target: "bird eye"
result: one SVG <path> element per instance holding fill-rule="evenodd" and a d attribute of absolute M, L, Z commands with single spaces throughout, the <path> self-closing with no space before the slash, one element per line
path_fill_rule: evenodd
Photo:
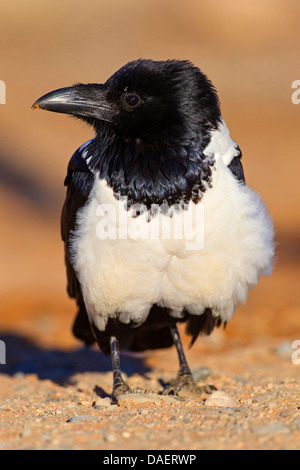
<path fill-rule="evenodd" d="M 128 94 L 130 95 L 126 95 L 125 100 L 126 105 L 132 108 L 137 106 L 141 103 L 141 99 L 138 95 L 132 94 Z"/>

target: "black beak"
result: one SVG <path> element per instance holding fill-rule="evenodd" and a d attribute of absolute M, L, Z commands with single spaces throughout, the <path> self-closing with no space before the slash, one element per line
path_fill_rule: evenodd
<path fill-rule="evenodd" d="M 54 112 L 67 114 L 76 116 L 77 117 L 86 117 L 111 122 L 116 112 L 116 108 L 113 104 L 108 102 L 106 96 L 107 92 L 107 88 L 105 85 L 93 84 L 79 84 L 71 87 L 67 87 L 56 90 L 46 94 L 41 97 L 32 105 L 32 109 L 42 109 Z"/>

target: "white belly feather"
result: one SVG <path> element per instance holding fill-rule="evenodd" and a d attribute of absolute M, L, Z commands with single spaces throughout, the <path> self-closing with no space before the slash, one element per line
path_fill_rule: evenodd
<path fill-rule="evenodd" d="M 258 195 L 245 185 L 241 185 L 233 176 L 222 158 L 217 158 L 213 175 L 212 188 L 207 190 L 198 205 L 202 210 L 197 212 L 195 204 L 190 202 L 188 211 L 193 211 L 193 218 L 200 217 L 201 223 L 193 233 L 197 240 L 203 240 L 203 246 L 197 249 L 187 249 L 190 240 L 163 239 L 161 233 L 156 237 L 136 238 L 137 230 L 131 231 L 131 212 L 124 209 L 124 201 L 118 201 L 105 181 L 97 178 L 86 205 L 79 212 L 77 218 L 77 228 L 72 239 L 70 250 L 73 264 L 78 276 L 89 317 L 101 331 L 105 328 L 107 318 L 117 316 L 124 324 L 133 321 L 141 324 L 146 318 L 153 303 L 170 308 L 174 317 L 179 317 L 184 307 L 192 314 L 202 314 L 205 308 L 211 308 L 214 315 L 226 322 L 230 319 L 238 303 L 246 301 L 249 288 L 255 285 L 260 274 L 269 274 L 272 268 L 273 246 L 273 231 L 272 224 Z M 170 220 L 169 216 L 159 213 L 148 222 L 144 213 L 133 220 L 142 233 L 158 233 L 155 226 Z M 112 213 L 117 215 L 116 232 L 103 239 L 103 230 L 107 228 L 108 214 L 102 209 L 113 207 Z M 172 220 L 176 220 L 176 213 Z"/>

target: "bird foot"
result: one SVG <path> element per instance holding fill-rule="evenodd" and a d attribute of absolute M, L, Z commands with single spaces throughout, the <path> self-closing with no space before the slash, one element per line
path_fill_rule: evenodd
<path fill-rule="evenodd" d="M 207 398 L 207 395 L 210 395 L 214 391 L 218 389 L 212 385 L 208 385 L 198 386 L 194 381 L 192 377 L 188 376 L 180 376 L 175 380 L 174 384 L 167 385 L 164 389 L 163 392 L 164 395 L 174 395 L 183 398 L 198 397 Z"/>
<path fill-rule="evenodd" d="M 152 396 L 156 396 L 159 394 L 149 389 L 144 389 L 140 387 L 138 387 L 130 388 L 125 382 L 121 383 L 120 383 L 114 387 L 112 396 L 115 401 L 118 401 L 118 397 L 125 395 L 131 394 L 135 394 Z"/>
<path fill-rule="evenodd" d="M 157 395 L 157 393 L 149 389 L 144 389 L 140 387 L 136 387 L 132 389 L 128 387 L 128 389 L 122 393 L 119 393 L 119 395 L 122 394 L 136 394 L 153 395 Z"/>

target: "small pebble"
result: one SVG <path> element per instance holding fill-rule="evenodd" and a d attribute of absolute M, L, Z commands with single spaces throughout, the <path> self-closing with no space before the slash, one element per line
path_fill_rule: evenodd
<path fill-rule="evenodd" d="M 115 435 L 111 433 L 105 433 L 103 436 L 103 440 L 111 443 L 114 442 L 116 442 L 117 439 Z"/>
<path fill-rule="evenodd" d="M 283 417 L 288 417 L 290 414 L 290 410 L 288 409 L 286 410 L 284 410 L 280 412 L 280 416 Z"/>
<path fill-rule="evenodd" d="M 91 420 L 98 420 L 98 417 L 91 415 L 77 415 L 72 417 L 67 420 L 67 423 L 71 423 L 84 421 Z"/>
<path fill-rule="evenodd" d="M 238 401 L 234 398 L 228 394 L 222 391 L 214 391 L 208 398 L 205 402 L 205 406 L 214 407 L 218 407 L 216 406 L 223 407 L 234 407 L 238 405 Z"/>
<path fill-rule="evenodd" d="M 19 371 L 17 373 L 16 371 L 13 375 L 14 378 L 18 379 L 22 379 L 26 376 L 25 375 L 23 372 Z"/>
<path fill-rule="evenodd" d="M 107 398 L 99 398 L 93 403 L 93 407 L 96 409 L 105 408 L 110 406 L 111 405 L 111 401 L 109 397 L 105 397 Z"/>
<path fill-rule="evenodd" d="M 198 367 L 200 368 L 193 369 L 192 372 L 195 382 L 201 381 L 205 379 L 211 375 L 212 374 L 212 370 L 210 368 L 206 367 Z"/>

